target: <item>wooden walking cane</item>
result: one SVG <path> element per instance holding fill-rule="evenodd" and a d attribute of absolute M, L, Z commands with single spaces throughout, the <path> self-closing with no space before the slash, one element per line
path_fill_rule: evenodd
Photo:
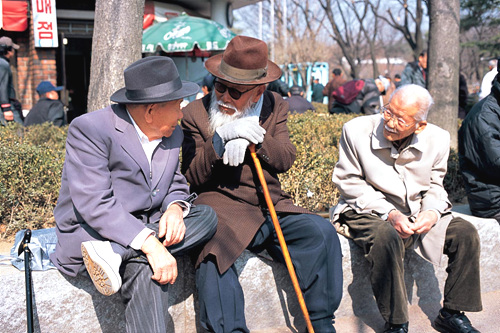
<path fill-rule="evenodd" d="M 250 144 L 249 149 L 256 168 L 259 179 L 263 189 L 264 195 L 272 220 L 275 230 L 277 234 L 280 246 L 282 250 L 286 265 L 296 293 L 307 327 L 309 333 L 314 333 L 314 331 L 302 293 L 298 281 L 291 259 L 276 213 L 267 185 L 260 162 L 256 153 L 254 144 Z"/>

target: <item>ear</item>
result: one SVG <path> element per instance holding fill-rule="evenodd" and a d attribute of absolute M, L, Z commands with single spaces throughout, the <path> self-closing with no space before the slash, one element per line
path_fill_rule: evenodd
<path fill-rule="evenodd" d="M 417 134 L 418 134 L 424 130 L 427 124 L 427 121 L 423 120 L 423 121 L 418 122 L 418 126 L 414 133 Z"/>
<path fill-rule="evenodd" d="M 252 100 L 253 103 L 259 102 L 258 101 L 266 89 L 266 85 L 262 84 L 263 85 L 260 85 L 256 88 L 257 92 Z"/>
<path fill-rule="evenodd" d="M 151 123 L 153 122 L 153 118 L 152 114 L 154 110 L 155 104 L 148 104 L 146 105 L 145 106 L 144 118 L 146 122 L 147 123 Z"/>

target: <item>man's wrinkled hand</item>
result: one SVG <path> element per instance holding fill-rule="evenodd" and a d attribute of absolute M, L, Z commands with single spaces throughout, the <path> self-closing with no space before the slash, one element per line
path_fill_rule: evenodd
<path fill-rule="evenodd" d="M 223 141 L 226 143 L 231 140 L 243 138 L 254 144 L 262 143 L 264 139 L 265 129 L 259 125 L 259 116 L 251 116 L 238 119 L 217 128 L 216 131 Z"/>
<path fill-rule="evenodd" d="M 160 242 L 157 238 L 152 235 L 150 235 L 144 243 L 141 249 L 146 255 L 148 261 L 153 271 L 152 279 L 163 285 L 168 283 L 173 284 L 178 276 L 178 272 L 176 260 Z"/>
<path fill-rule="evenodd" d="M 403 214 L 399 211 L 394 209 L 389 214 L 389 216 L 387 220 L 393 226 L 400 236 L 401 238 L 405 239 L 409 237 L 414 234 L 413 227 L 413 223 L 409 221 L 409 219 Z"/>
<path fill-rule="evenodd" d="M 5 120 L 9 121 L 13 121 L 14 120 L 14 116 L 13 111 L 5 111 L 7 112 L 3 112 L 3 117 L 4 115 Z"/>
<path fill-rule="evenodd" d="M 225 151 L 223 155 L 223 163 L 234 167 L 239 165 L 243 163 L 247 148 L 251 142 L 245 139 L 234 139 L 226 143 L 225 147 Z"/>
<path fill-rule="evenodd" d="M 176 244 L 180 242 L 184 239 L 186 229 L 185 224 L 183 218 L 183 210 L 178 204 L 174 203 L 167 210 L 162 216 L 159 222 L 159 229 L 158 238 L 163 238 L 164 236 L 163 246 L 167 247 Z"/>
<path fill-rule="evenodd" d="M 426 233 L 437 223 L 438 217 L 435 211 L 429 210 L 425 211 L 423 211 L 419 213 L 413 225 L 413 231 L 417 234 L 421 234 Z"/>

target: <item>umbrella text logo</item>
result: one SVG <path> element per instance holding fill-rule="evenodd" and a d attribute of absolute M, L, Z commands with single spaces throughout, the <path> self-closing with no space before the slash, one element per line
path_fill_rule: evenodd
<path fill-rule="evenodd" d="M 191 27 L 189 26 L 184 26 L 186 27 L 180 26 L 176 26 L 173 30 L 166 33 L 163 38 L 166 41 L 170 39 L 178 38 L 182 37 L 186 35 L 191 31 Z M 189 38 L 191 37 L 186 37 Z"/>

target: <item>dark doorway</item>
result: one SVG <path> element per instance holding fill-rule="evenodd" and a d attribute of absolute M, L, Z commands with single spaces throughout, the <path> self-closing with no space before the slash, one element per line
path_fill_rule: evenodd
<path fill-rule="evenodd" d="M 68 95 L 67 104 L 68 109 L 67 114 L 68 123 L 77 117 L 87 112 L 87 101 L 90 73 L 92 39 L 84 37 L 66 37 L 61 46 L 64 47 L 64 51 L 60 54 L 64 56 L 64 61 L 57 61 L 58 67 L 58 72 L 61 77 L 59 82 L 64 82 L 65 75 L 66 90 Z"/>

